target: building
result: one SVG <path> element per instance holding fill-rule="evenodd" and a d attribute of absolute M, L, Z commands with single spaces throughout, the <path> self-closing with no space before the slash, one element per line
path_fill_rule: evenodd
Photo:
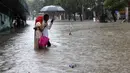
<path fill-rule="evenodd" d="M 26 4 L 25 0 L 0 0 L 0 31 L 5 30 L 3 29 L 8 29 L 12 27 L 14 27 L 13 22 L 14 19 L 17 19 L 18 23 L 17 26 L 23 26 L 24 24 L 22 23 L 26 22 L 27 17 L 29 14 L 27 3 Z"/>

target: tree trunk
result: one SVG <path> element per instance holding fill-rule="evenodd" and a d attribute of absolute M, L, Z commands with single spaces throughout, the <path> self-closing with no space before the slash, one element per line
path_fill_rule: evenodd
<path fill-rule="evenodd" d="M 74 21 L 76 21 L 76 17 L 75 12 L 73 17 Z"/>
<path fill-rule="evenodd" d="M 79 16 L 80 14 L 80 21 L 82 21 L 82 14 L 80 12 Z"/>
<path fill-rule="evenodd" d="M 68 16 L 69 22 L 71 19 L 71 14 L 69 14 Z"/>
<path fill-rule="evenodd" d="M 65 13 L 65 19 L 67 19 L 67 13 Z"/>
<path fill-rule="evenodd" d="M 130 22 L 130 1 L 128 1 L 128 22 Z"/>

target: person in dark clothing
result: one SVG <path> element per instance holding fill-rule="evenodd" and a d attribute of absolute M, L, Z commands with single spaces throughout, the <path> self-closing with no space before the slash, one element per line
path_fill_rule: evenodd
<path fill-rule="evenodd" d="M 115 15 L 115 10 L 112 10 L 111 13 L 113 17 L 115 23 L 117 20 L 117 19 Z"/>

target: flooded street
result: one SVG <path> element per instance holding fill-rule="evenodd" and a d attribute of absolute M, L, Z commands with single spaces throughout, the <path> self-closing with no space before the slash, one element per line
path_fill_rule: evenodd
<path fill-rule="evenodd" d="M 0 73 L 130 73 L 130 24 L 126 23 L 122 24 L 118 22 L 114 23 L 107 23 L 105 24 L 95 23 L 91 21 L 77 22 L 72 22 L 72 24 L 69 23 L 71 22 L 65 22 L 59 21 L 61 22 L 55 22 L 52 28 L 49 32 L 50 40 L 52 44 L 52 47 L 48 48 L 49 49 L 36 51 L 34 49 L 34 29 L 33 31 L 34 22 L 32 21 L 28 21 L 29 26 L 21 30 L 16 33 L 13 33 L 9 35 L 0 36 L 1 37 L 0 46 Z M 74 64 L 77 66 L 73 68 L 68 67 L 70 64 Z M 71 30 L 72 35 L 68 35 Z M 5 39 L 8 38 L 10 39 Z"/>

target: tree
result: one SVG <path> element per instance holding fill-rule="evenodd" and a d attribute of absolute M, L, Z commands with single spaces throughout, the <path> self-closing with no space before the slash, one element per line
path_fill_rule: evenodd
<path fill-rule="evenodd" d="M 128 5 L 128 0 L 105 0 L 104 4 L 106 8 L 113 10 L 121 10 L 122 9 Z"/>
<path fill-rule="evenodd" d="M 30 13 L 34 13 L 32 12 L 36 11 L 36 14 L 39 13 L 40 10 L 45 4 L 44 0 L 27 0 L 27 3 L 29 7 Z"/>
<path fill-rule="evenodd" d="M 68 15 L 68 17 L 70 20 L 73 15 L 73 19 L 76 20 L 75 14 L 78 13 L 80 16 L 81 21 L 82 19 L 82 17 L 83 11 L 87 11 L 88 6 L 89 8 L 93 8 L 93 7 L 95 4 L 95 0 L 27 0 L 28 2 L 29 8 L 32 13 L 35 9 L 36 13 L 38 13 L 43 6 L 50 5 L 58 5 L 62 6 L 65 10 L 66 11 L 66 15 Z"/>
<path fill-rule="evenodd" d="M 82 18 L 83 10 L 85 10 L 83 11 L 87 10 L 88 7 L 91 7 L 91 9 L 94 4 L 94 1 L 96 0 L 56 0 L 55 3 L 56 4 L 61 6 L 65 9 L 67 14 L 68 14 L 70 20 L 72 13 L 73 15 L 74 20 L 76 20 L 75 14 L 78 13 L 80 15 L 80 19 L 82 22 Z M 84 8 L 85 9 L 83 9 L 83 8 Z"/>
<path fill-rule="evenodd" d="M 75 16 L 76 10 L 76 4 L 75 0 L 55 0 L 55 4 L 58 5 L 62 6 L 66 11 L 66 14 L 68 14 L 69 21 L 70 20 L 73 13 L 74 17 L 74 20 L 76 20 Z"/>
<path fill-rule="evenodd" d="M 113 12 L 111 12 L 114 20 L 116 23 L 115 10 L 121 10 L 125 8 L 128 4 L 128 0 L 105 0 L 104 5 L 105 3 L 105 7 L 111 10 Z"/>

